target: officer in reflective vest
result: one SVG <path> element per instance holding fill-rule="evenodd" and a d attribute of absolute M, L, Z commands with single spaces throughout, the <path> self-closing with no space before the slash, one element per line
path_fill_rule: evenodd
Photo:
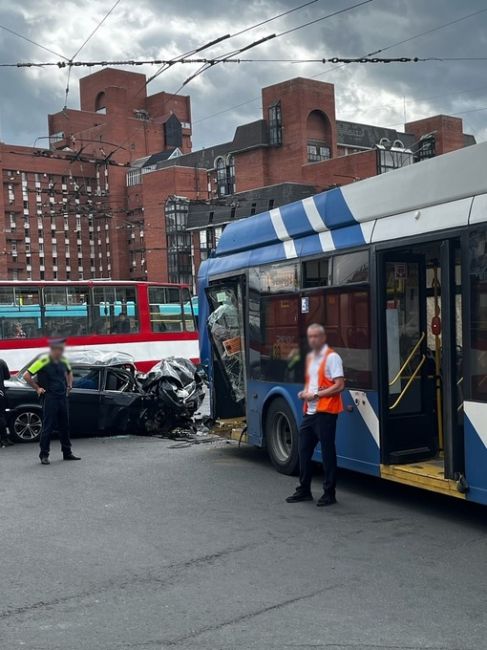
<path fill-rule="evenodd" d="M 317 442 L 321 444 L 323 468 L 324 472 L 323 494 L 317 502 L 316 506 L 328 506 L 336 503 L 335 491 L 336 487 L 336 470 L 337 466 L 335 440 L 337 417 L 343 409 L 341 394 L 344 388 L 344 376 L 342 358 L 327 345 L 325 328 L 319 324 L 313 324 L 308 327 L 307 334 L 308 344 L 311 350 L 307 357 L 305 385 L 304 390 L 299 393 L 299 398 L 303 401 L 304 409 L 303 420 L 299 430 L 299 445 L 300 481 L 295 493 L 286 499 L 288 503 L 311 501 L 312 458 Z"/>
<path fill-rule="evenodd" d="M 58 431 L 64 460 L 81 460 L 72 453 L 69 432 L 68 405 L 68 396 L 72 389 L 72 374 L 70 364 L 64 356 L 64 339 L 51 339 L 49 347 L 49 353 L 38 357 L 28 368 L 24 374 L 24 379 L 37 393 L 43 404 L 42 427 L 40 439 L 40 452 L 39 456 L 42 464 L 46 465 L 50 464 L 49 458 L 50 448 L 50 441 L 53 431 Z"/>

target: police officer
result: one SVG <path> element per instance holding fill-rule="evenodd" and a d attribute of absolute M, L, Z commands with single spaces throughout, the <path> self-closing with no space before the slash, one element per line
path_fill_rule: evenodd
<path fill-rule="evenodd" d="M 73 379 L 70 364 L 64 356 L 65 339 L 51 339 L 49 346 L 49 352 L 35 360 L 24 373 L 24 379 L 37 393 L 42 400 L 43 408 L 43 423 L 40 440 L 40 452 L 39 456 L 42 464 L 46 465 L 50 464 L 49 458 L 51 434 L 54 430 L 58 430 L 64 460 L 81 460 L 72 453 L 69 434 L 68 403 L 67 398 L 72 389 L 72 383 Z"/>
<path fill-rule="evenodd" d="M 285 500 L 289 503 L 311 501 L 312 458 L 317 442 L 321 444 L 324 478 L 323 484 L 324 492 L 315 505 L 322 507 L 333 505 L 336 501 L 335 493 L 337 461 L 335 443 L 335 433 L 338 414 L 343 410 L 341 394 L 344 388 L 344 376 L 342 358 L 327 345 L 325 328 L 319 324 L 313 324 L 308 327 L 307 334 L 308 344 L 311 350 L 307 358 L 305 388 L 298 395 L 304 404 L 304 416 L 299 431 L 299 446 L 300 482 L 294 494 Z"/>

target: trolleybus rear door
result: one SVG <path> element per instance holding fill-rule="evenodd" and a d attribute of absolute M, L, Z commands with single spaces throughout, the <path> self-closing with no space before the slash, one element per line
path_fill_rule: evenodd
<path fill-rule="evenodd" d="M 436 452 L 436 432 L 434 412 L 434 377 L 427 349 L 426 316 L 426 276 L 424 256 L 395 253 L 384 253 L 381 258 L 380 273 L 380 290 L 379 347 L 380 361 L 382 432 L 382 461 L 387 464 L 407 463 L 434 456 Z"/>

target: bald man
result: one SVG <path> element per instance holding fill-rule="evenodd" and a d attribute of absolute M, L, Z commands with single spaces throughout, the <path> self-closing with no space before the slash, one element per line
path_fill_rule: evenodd
<path fill-rule="evenodd" d="M 311 491 L 312 469 L 312 458 L 316 445 L 320 441 L 324 475 L 323 494 L 315 505 L 321 507 L 336 504 L 336 470 L 337 464 L 335 442 L 336 425 L 338 416 L 343 409 L 341 394 L 344 388 L 344 376 L 342 359 L 327 343 L 325 328 L 319 324 L 311 324 L 307 330 L 307 338 L 310 352 L 307 356 L 305 382 L 304 389 L 298 395 L 303 402 L 304 415 L 299 431 L 299 446 L 300 482 L 294 494 L 285 500 L 289 503 L 314 500 Z"/>

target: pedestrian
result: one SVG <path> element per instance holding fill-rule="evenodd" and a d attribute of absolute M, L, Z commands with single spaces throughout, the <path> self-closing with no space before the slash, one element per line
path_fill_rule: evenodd
<path fill-rule="evenodd" d="M 14 444 L 9 438 L 7 434 L 7 420 L 6 416 L 7 398 L 6 394 L 5 381 L 10 378 L 10 372 L 7 363 L 2 359 L 0 359 L 0 447 L 6 447 Z"/>
<path fill-rule="evenodd" d="M 53 431 L 58 430 L 64 460 L 81 460 L 72 453 L 69 432 L 68 403 L 68 396 L 72 389 L 73 378 L 70 365 L 64 355 L 65 339 L 51 339 L 49 343 L 49 352 L 36 359 L 29 367 L 24 374 L 24 379 L 35 390 L 42 401 L 43 408 L 42 425 L 40 440 L 40 452 L 39 456 L 42 464 L 49 465 L 50 442 Z"/>
<path fill-rule="evenodd" d="M 311 501 L 312 457 L 318 441 L 321 445 L 324 478 L 323 485 L 324 493 L 317 502 L 316 506 L 328 506 L 336 503 L 336 470 L 337 464 L 335 442 L 336 426 L 338 415 L 343 409 L 341 394 L 344 388 L 344 376 L 342 359 L 326 342 L 326 330 L 321 324 L 311 324 L 307 330 L 307 339 L 311 352 L 307 355 L 305 387 L 298 395 L 304 405 L 304 414 L 298 435 L 299 461 L 300 469 L 299 484 L 294 494 L 285 500 L 289 503 Z"/>

